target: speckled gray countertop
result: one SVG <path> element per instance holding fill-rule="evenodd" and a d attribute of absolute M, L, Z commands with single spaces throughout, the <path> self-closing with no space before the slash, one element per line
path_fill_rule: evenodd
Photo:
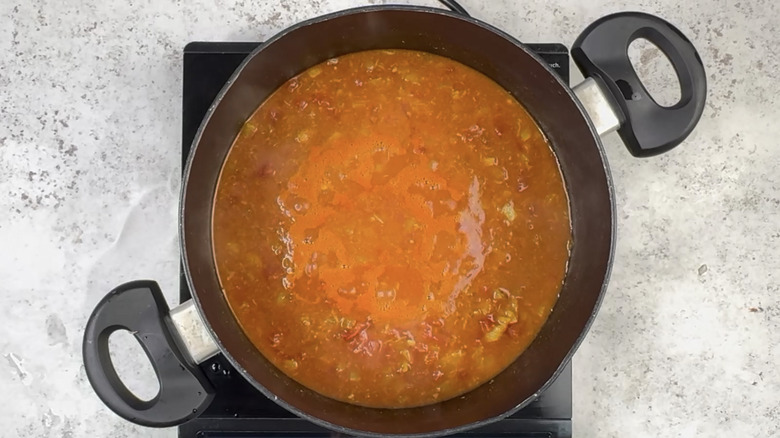
<path fill-rule="evenodd" d="M 81 363 L 80 346 L 85 319 L 97 301 L 115 285 L 133 278 L 157 279 L 172 304 L 176 302 L 178 267 L 176 216 L 180 169 L 182 47 L 191 40 L 261 40 L 300 20 L 363 3 L 346 1 L 247 2 L 230 0 L 181 2 L 123 1 L 6 1 L 0 2 L 0 355 L 0 436 L 73 437 L 175 436 L 175 429 L 151 430 L 132 425 L 107 410 L 90 389 Z M 650 159 L 632 159 L 614 134 L 604 141 L 617 189 L 618 241 L 612 281 L 597 320 L 574 360 L 574 428 L 576 437 L 735 436 L 780 436 L 780 177 L 780 86 L 780 3 L 768 0 L 546 1 L 462 1 L 474 15 L 528 42 L 561 42 L 570 45 L 585 26 L 603 14 L 623 10 L 641 10 L 658 14 L 678 25 L 695 42 L 708 69 L 710 96 L 702 121 L 687 142 L 670 153 Z M 668 78 L 652 67 L 656 52 L 640 48 L 631 53 L 646 63 L 638 69 L 659 84 Z M 121 369 L 138 391 L 149 391 L 146 379 L 133 371 L 140 362 L 129 352 Z"/>

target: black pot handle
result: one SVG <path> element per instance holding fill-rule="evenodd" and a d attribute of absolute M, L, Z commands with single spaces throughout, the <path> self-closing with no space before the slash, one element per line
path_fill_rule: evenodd
<path fill-rule="evenodd" d="M 213 390 L 202 372 L 182 353 L 175 340 L 167 304 L 157 283 L 149 280 L 129 282 L 116 288 L 100 301 L 87 322 L 83 344 L 83 355 L 86 374 L 97 395 L 113 411 L 125 419 L 144 426 L 165 427 L 180 424 L 199 415 L 213 399 Z M 160 387 L 159 394 L 149 401 L 141 400 L 128 390 L 117 375 L 109 354 L 109 336 L 120 328 L 130 331 L 140 343 L 150 360 L 157 375 Z"/>
<path fill-rule="evenodd" d="M 640 157 L 650 156 L 665 152 L 680 144 L 691 132 L 699 120 L 704 109 L 707 88 L 705 71 L 700 56 L 690 41 L 675 27 L 659 17 L 639 12 L 623 12 L 603 17 L 592 24 L 576 39 L 571 51 L 572 57 L 585 77 L 593 77 L 599 82 L 612 100 L 621 124 L 618 131 L 632 155 Z M 628 47 L 635 39 L 644 38 L 656 45 L 669 59 L 677 75 L 681 90 L 681 101 L 670 107 L 659 106 L 651 97 L 636 74 L 628 55 Z"/>

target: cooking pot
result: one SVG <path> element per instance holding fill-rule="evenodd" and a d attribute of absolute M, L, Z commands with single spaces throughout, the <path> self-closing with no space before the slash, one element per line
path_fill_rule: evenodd
<path fill-rule="evenodd" d="M 615 226 L 613 187 L 599 136 L 616 129 L 631 153 L 640 158 L 673 149 L 689 135 L 703 113 L 706 91 L 705 71 L 694 47 L 680 31 L 662 19 L 642 13 L 621 13 L 604 17 L 586 28 L 572 46 L 571 55 L 586 79 L 572 89 L 526 46 L 498 29 L 465 15 L 427 7 L 380 6 L 352 9 L 308 20 L 281 32 L 249 55 L 220 92 L 198 130 L 184 173 L 180 215 L 181 246 L 184 270 L 193 299 L 169 311 L 158 285 L 151 281 L 136 281 L 119 286 L 98 303 L 86 326 L 83 348 L 86 373 L 96 393 L 114 412 L 130 421 L 147 426 L 173 426 L 198 416 L 213 398 L 213 391 L 197 364 L 216 354 L 223 354 L 236 370 L 262 393 L 299 416 L 338 432 L 362 435 L 385 436 L 390 434 L 432 436 L 464 431 L 506 417 L 533 401 L 558 376 L 584 337 L 604 294 L 613 257 Z M 316 64 L 350 52 L 385 48 L 400 48 L 426 51 L 448 57 L 482 72 L 510 92 L 528 110 L 545 133 L 558 159 L 569 195 L 573 240 L 567 273 L 557 303 L 535 340 L 509 367 L 487 383 L 462 396 L 428 406 L 400 409 L 368 408 L 332 400 L 301 385 L 273 366 L 251 343 L 232 314 L 220 288 L 213 257 L 211 231 L 212 204 L 221 166 L 242 124 L 272 92 L 290 78 Z M 139 399 L 121 382 L 111 362 L 108 346 L 109 335 L 122 328 L 133 333 L 147 354 L 159 378 L 160 392 L 148 402 Z M 642 85 L 627 55 L 628 45 L 639 37 L 654 43 L 669 59 L 676 72 L 682 93 L 679 102 L 667 108 L 657 104 Z"/>

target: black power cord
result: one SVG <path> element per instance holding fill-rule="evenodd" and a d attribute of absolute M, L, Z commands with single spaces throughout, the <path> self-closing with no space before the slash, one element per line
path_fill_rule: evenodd
<path fill-rule="evenodd" d="M 469 13 L 455 0 L 439 0 L 441 4 L 442 4 L 454 12 L 458 13 L 465 16 L 470 17 Z"/>

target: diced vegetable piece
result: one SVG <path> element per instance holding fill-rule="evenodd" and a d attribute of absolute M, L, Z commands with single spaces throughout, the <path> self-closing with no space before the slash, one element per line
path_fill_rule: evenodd
<path fill-rule="evenodd" d="M 512 324 L 517 323 L 518 320 L 516 311 L 511 309 L 507 309 L 504 314 L 503 316 L 499 317 L 498 321 L 501 321 L 503 317 L 504 318 L 508 321 L 507 324 Z"/>
<path fill-rule="evenodd" d="M 318 66 L 317 66 L 310 68 L 307 72 L 308 76 L 313 78 L 316 77 L 322 73 L 322 68 Z"/>
<path fill-rule="evenodd" d="M 509 324 L 503 324 L 499 322 L 499 323 L 484 335 L 483 338 L 486 342 L 494 342 L 498 341 L 505 332 Z M 499 319 L 500 320 L 501 316 Z"/>
<path fill-rule="evenodd" d="M 512 201 L 510 201 L 502 207 L 501 211 L 502 213 L 510 222 L 515 220 L 517 216 L 515 211 L 514 206 Z"/>
<path fill-rule="evenodd" d="M 504 298 L 511 298 L 511 295 L 507 289 L 502 287 L 499 287 L 493 291 L 493 299 L 497 299 L 496 300 Z"/>
<path fill-rule="evenodd" d="M 257 132 L 258 128 L 255 124 L 250 122 L 246 122 L 242 127 L 240 134 L 242 136 L 250 136 Z"/>

